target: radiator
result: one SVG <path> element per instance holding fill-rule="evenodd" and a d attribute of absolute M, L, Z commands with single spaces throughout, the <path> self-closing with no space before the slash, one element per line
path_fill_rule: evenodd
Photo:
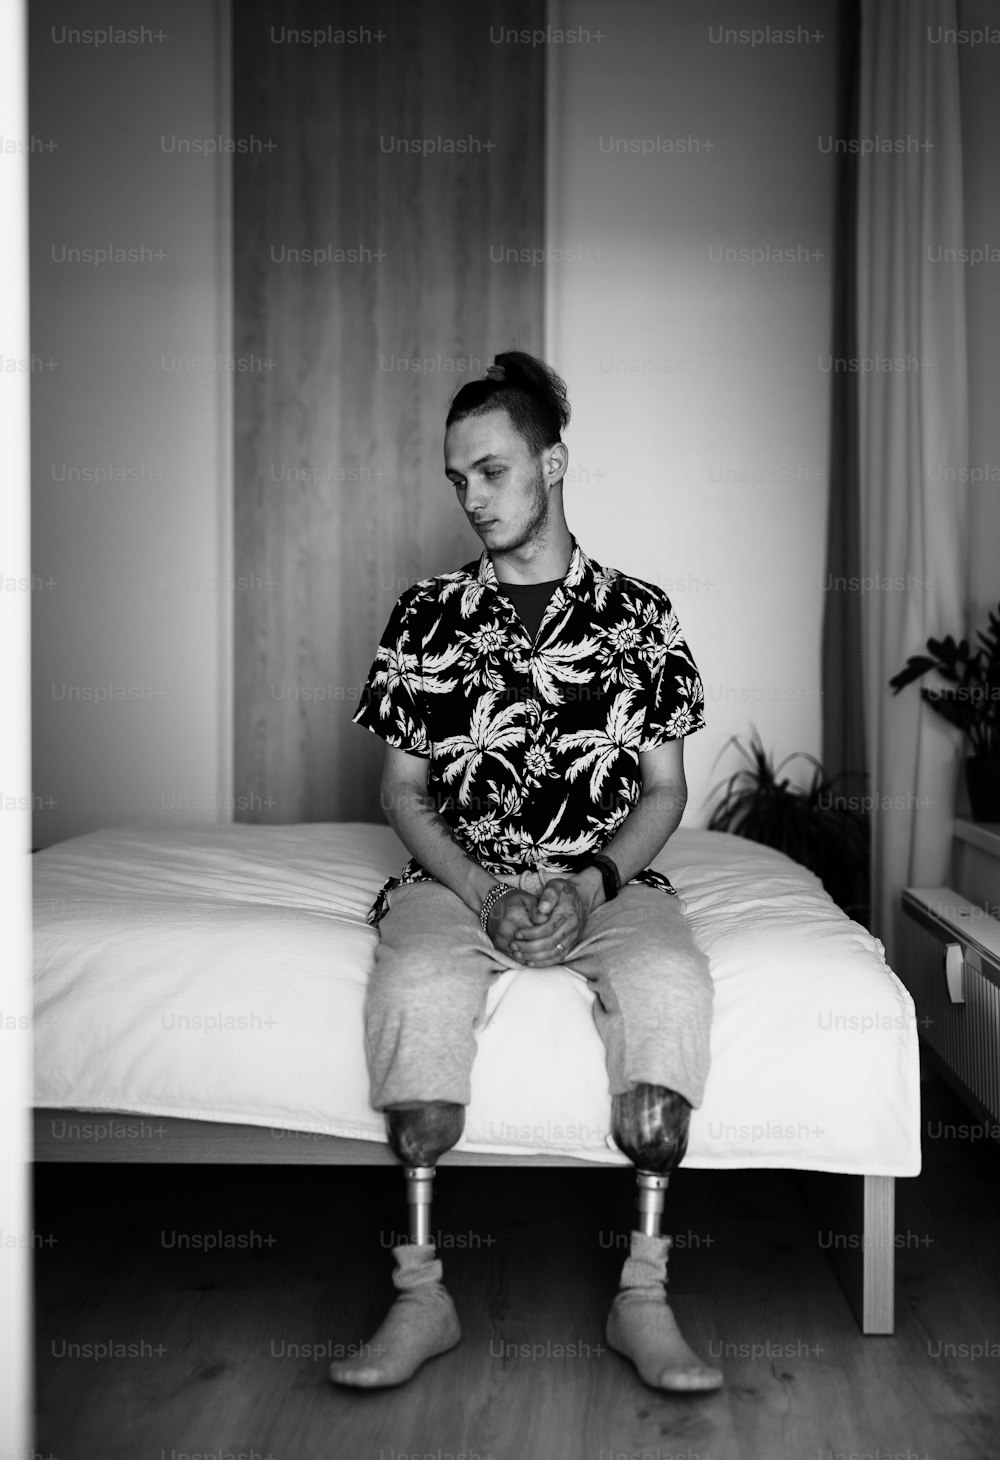
<path fill-rule="evenodd" d="M 1000 921 L 947 887 L 928 889 L 906 889 L 903 893 L 903 966 L 899 973 L 915 1002 L 919 1033 L 951 1073 L 971 1106 L 988 1119 L 1000 1123 Z"/>

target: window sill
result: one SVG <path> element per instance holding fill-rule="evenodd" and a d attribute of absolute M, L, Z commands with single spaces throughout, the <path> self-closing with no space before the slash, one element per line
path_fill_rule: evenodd
<path fill-rule="evenodd" d="M 955 821 L 954 832 L 956 839 L 963 841 L 995 857 L 1000 859 L 1000 823 L 975 822 L 960 818 Z"/>

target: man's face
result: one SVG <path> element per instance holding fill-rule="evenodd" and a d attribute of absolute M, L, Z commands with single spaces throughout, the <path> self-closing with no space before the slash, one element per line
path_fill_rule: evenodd
<path fill-rule="evenodd" d="M 551 506 L 543 468 L 504 410 L 494 410 L 482 415 L 466 417 L 450 426 L 445 435 L 445 473 L 456 488 L 457 499 L 486 548 L 492 552 L 511 552 L 533 542 L 545 531 Z"/>

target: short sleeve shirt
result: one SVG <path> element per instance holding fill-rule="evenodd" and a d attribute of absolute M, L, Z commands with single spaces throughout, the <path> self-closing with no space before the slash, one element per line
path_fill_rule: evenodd
<path fill-rule="evenodd" d="M 534 641 L 500 587 L 488 552 L 458 571 L 417 582 L 399 597 L 380 642 L 354 720 L 396 748 L 429 759 L 428 792 L 465 854 L 495 875 L 519 873 L 543 864 L 549 870 L 575 872 L 608 843 L 639 799 L 642 787 L 639 755 L 704 726 L 703 685 L 668 597 L 659 587 L 603 566 L 586 556 L 575 539 L 568 571 L 552 595 Z M 412 858 L 399 877 L 387 881 L 368 917 L 375 924 L 385 910 L 385 894 L 400 883 L 434 879 Z M 647 867 L 630 880 L 674 892 L 667 878 Z"/>

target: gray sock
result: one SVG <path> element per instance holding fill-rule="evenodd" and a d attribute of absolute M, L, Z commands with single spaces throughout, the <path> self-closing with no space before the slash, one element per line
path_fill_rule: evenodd
<path fill-rule="evenodd" d="M 392 1248 L 397 1264 L 392 1280 L 400 1293 L 382 1324 L 357 1357 L 332 1363 L 328 1375 L 333 1382 L 367 1388 L 401 1384 L 410 1378 L 425 1360 L 448 1350 L 457 1344 L 462 1334 L 451 1298 L 441 1283 L 442 1265 L 434 1256 L 434 1245 L 408 1244 Z"/>
<path fill-rule="evenodd" d="M 642 1380 L 652 1387 L 679 1392 L 707 1391 L 721 1387 L 724 1378 L 719 1371 L 702 1362 L 688 1346 L 680 1333 L 665 1295 L 666 1263 L 671 1240 L 666 1237 L 651 1237 L 634 1230 L 631 1235 L 631 1252 L 623 1267 L 619 1291 L 612 1304 L 606 1327 L 608 1345 L 632 1360 Z"/>

